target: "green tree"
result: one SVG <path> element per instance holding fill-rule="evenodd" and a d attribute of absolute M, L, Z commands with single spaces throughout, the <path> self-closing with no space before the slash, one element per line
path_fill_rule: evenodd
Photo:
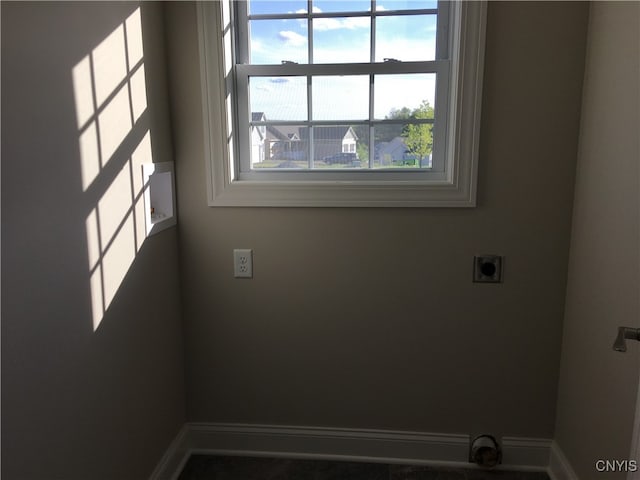
<path fill-rule="evenodd" d="M 375 127 L 375 143 L 384 142 L 389 142 L 394 138 L 402 135 L 404 127 L 402 124 L 380 124 Z M 406 119 L 410 119 L 412 114 L 411 110 L 407 107 L 403 107 L 399 109 L 393 108 L 385 117 L 385 119 L 401 120 Z"/>
<path fill-rule="evenodd" d="M 433 124 L 427 124 L 423 123 L 419 124 L 409 123 L 403 131 L 402 135 L 405 139 L 405 143 L 409 152 L 418 157 L 421 165 L 423 159 L 427 158 L 432 151 L 433 147 Z M 434 119 L 434 109 L 430 105 L 428 101 L 424 100 L 411 114 L 411 119 Z"/>
<path fill-rule="evenodd" d="M 360 161 L 364 163 L 364 162 L 368 162 L 369 158 L 369 150 L 368 145 L 363 142 L 358 141 L 356 148 L 357 154 Z"/>
<path fill-rule="evenodd" d="M 361 162 L 368 162 L 369 158 L 369 125 L 353 125 L 352 127 L 357 137 L 356 151 Z"/>

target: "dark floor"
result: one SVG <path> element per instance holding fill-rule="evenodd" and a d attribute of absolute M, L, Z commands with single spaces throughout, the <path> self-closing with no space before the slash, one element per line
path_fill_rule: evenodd
<path fill-rule="evenodd" d="M 461 469 L 459 468 L 397 465 L 377 463 L 366 463 L 314 460 L 299 460 L 251 457 L 193 455 L 187 463 L 178 480 L 549 480 L 548 474 L 541 472 L 514 472 L 499 470 Z"/>

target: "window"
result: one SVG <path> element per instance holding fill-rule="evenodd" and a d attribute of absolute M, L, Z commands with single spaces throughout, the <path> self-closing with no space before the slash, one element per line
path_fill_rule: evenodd
<path fill-rule="evenodd" d="M 248 0 L 199 3 L 199 32 L 201 53 L 210 206 L 474 206 L 484 33 L 485 4 L 480 2 L 439 2 L 431 0 Z"/>

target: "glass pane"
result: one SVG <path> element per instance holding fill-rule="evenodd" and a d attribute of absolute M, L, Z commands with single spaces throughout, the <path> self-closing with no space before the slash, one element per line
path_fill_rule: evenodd
<path fill-rule="evenodd" d="M 334 0 L 313 0 L 313 13 L 326 12 L 351 12 L 370 11 L 371 3 L 369 0 L 342 0 L 338 1 Z"/>
<path fill-rule="evenodd" d="M 428 9 L 437 9 L 437 0 L 378 0 L 376 3 L 376 11 L 393 10 L 405 10 Z"/>
<path fill-rule="evenodd" d="M 339 169 L 350 168 L 368 168 L 369 126 L 363 126 L 337 125 L 339 126 L 313 126 L 313 135 L 314 167 L 319 169 L 324 168 Z"/>
<path fill-rule="evenodd" d="M 321 18 L 313 20 L 313 63 L 325 63 L 370 62 L 370 17 L 338 17 L 336 18 Z"/>
<path fill-rule="evenodd" d="M 364 120 L 369 118 L 369 77 L 365 75 L 357 75 L 355 76 L 313 76 L 312 81 L 312 107 L 314 120 Z"/>
<path fill-rule="evenodd" d="M 249 77 L 249 99 L 252 116 L 263 114 L 265 118 L 260 121 L 279 120 L 307 120 L 307 98 L 306 77 Z"/>
<path fill-rule="evenodd" d="M 298 13 L 307 13 L 307 0 L 288 0 L 284 1 L 264 0 L 250 0 L 249 3 L 248 13 L 253 15 L 260 14 Z"/>
<path fill-rule="evenodd" d="M 431 168 L 432 164 L 433 138 L 433 123 L 421 124 L 406 122 L 408 123 L 378 125 L 374 127 L 374 153 L 373 168 Z"/>
<path fill-rule="evenodd" d="M 433 118 L 436 80 L 436 73 L 423 74 L 374 75 L 374 119 L 409 118 L 418 114 L 418 118 Z"/>
<path fill-rule="evenodd" d="M 306 132 L 307 127 L 296 125 L 265 125 L 259 126 L 253 125 L 251 129 L 251 169 L 293 169 L 308 168 L 308 136 L 302 139 L 302 135 Z"/>
<path fill-rule="evenodd" d="M 308 46 L 306 20 L 292 19 L 282 20 L 253 20 L 249 22 L 250 36 L 250 64 L 279 64 L 283 61 L 290 61 L 298 63 L 308 63 Z"/>
<path fill-rule="evenodd" d="M 402 61 L 429 61 L 435 59 L 437 15 L 402 15 L 398 16 L 376 17 L 376 62 L 382 62 L 386 58 L 392 58 Z"/>

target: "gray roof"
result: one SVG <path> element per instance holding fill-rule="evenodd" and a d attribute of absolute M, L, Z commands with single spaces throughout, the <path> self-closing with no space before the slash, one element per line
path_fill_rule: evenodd
<path fill-rule="evenodd" d="M 297 139 L 307 140 L 309 136 L 308 127 L 304 127 L 288 125 L 267 125 L 267 138 L 286 141 L 289 140 L 299 140 Z M 316 126 L 314 129 L 314 140 L 338 140 L 342 141 L 349 131 L 357 141 L 358 137 L 350 126 Z"/>
<path fill-rule="evenodd" d="M 270 140 L 292 141 L 300 139 L 299 133 L 300 129 L 298 126 L 280 125 L 279 126 L 267 125 L 267 133 L 266 138 Z"/>
<path fill-rule="evenodd" d="M 347 134 L 350 129 L 353 135 L 356 140 L 357 136 L 350 126 L 316 126 L 314 129 L 314 140 L 342 140 Z M 300 137 L 307 140 L 309 136 L 308 127 L 300 127 Z"/>

